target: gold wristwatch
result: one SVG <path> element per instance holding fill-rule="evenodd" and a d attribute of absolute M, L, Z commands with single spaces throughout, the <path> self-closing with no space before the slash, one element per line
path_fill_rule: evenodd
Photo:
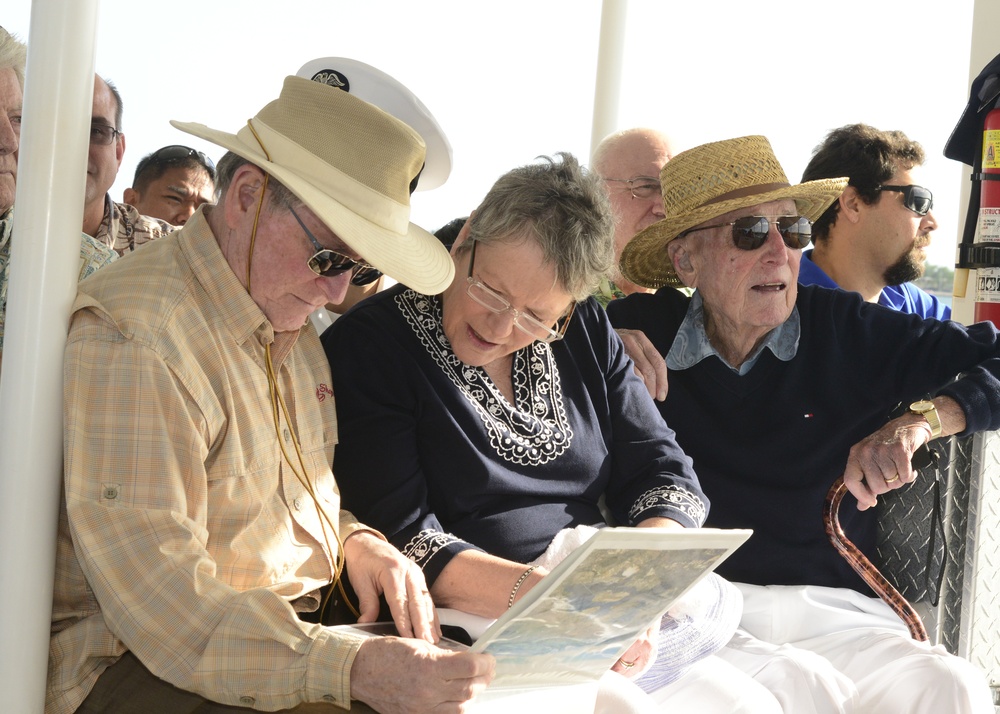
<path fill-rule="evenodd" d="M 913 414 L 923 416 L 931 427 L 931 439 L 939 437 L 942 433 L 942 426 L 938 412 L 933 402 L 926 400 L 920 400 L 912 403 L 909 407 L 909 411 Z"/>

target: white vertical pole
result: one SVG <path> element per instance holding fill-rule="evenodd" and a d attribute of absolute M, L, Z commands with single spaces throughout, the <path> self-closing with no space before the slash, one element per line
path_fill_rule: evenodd
<path fill-rule="evenodd" d="M 0 688 L 3 711 L 17 714 L 43 712 L 50 626 L 58 508 L 62 485 L 62 363 L 70 310 L 76 291 L 94 74 L 98 0 L 33 0 L 30 26 L 4 344 L 0 391 L 0 592 Z"/>
<path fill-rule="evenodd" d="M 617 129 L 624 47 L 627 7 L 627 0 L 603 0 L 597 65 L 591 144 L 591 155 L 601 139 Z"/>

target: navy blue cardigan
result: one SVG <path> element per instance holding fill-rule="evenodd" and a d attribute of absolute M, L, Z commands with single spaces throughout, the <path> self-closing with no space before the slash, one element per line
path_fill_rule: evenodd
<path fill-rule="evenodd" d="M 678 441 L 688 455 L 713 506 L 706 526 L 752 528 L 755 535 L 720 567 L 718 572 L 731 580 L 757 584 L 808 584 L 849 587 L 872 594 L 828 543 L 821 520 L 825 494 L 845 467 L 850 447 L 882 426 L 896 406 L 926 395 L 946 394 L 957 400 L 967 415 L 967 433 L 1000 427 L 1000 348 L 997 330 L 988 322 L 966 328 L 957 323 L 922 319 L 863 302 L 855 293 L 799 285 L 797 303 L 803 329 L 795 358 L 782 363 L 767 349 L 747 375 L 741 377 L 714 356 L 686 370 L 670 371 L 667 401 L 658 404 L 662 416 L 676 431 Z M 653 295 L 639 294 L 611 302 L 607 310 L 614 327 L 643 330 L 662 354 L 667 354 L 686 312 L 690 299 L 675 290 L 665 287 Z M 848 535 L 866 554 L 873 552 L 876 532 L 874 511 L 858 512 L 853 497 L 847 496 L 841 508 L 841 521 Z"/>

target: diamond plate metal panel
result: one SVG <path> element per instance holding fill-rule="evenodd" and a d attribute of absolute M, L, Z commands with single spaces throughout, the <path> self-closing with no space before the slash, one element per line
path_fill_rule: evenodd
<path fill-rule="evenodd" d="M 969 507 L 969 528 L 961 604 L 960 633 L 958 652 L 986 671 L 996 692 L 1000 687 L 1000 639 L 996 625 L 1000 620 L 1000 432 L 976 435 L 972 450 Z"/>
<path fill-rule="evenodd" d="M 965 567 L 965 548 L 968 519 L 967 511 L 972 439 L 951 439 L 934 444 L 933 448 L 940 456 L 940 463 L 920 469 L 917 479 L 910 488 L 897 490 L 880 497 L 878 541 L 875 563 L 886 576 L 921 613 L 931 639 L 944 644 L 952 651 L 957 649 L 962 579 Z M 935 479 L 940 483 L 940 513 L 943 521 L 944 537 L 939 532 L 934 534 L 934 547 L 928 572 L 928 551 L 931 545 L 931 515 L 934 511 L 936 498 Z M 936 607 L 934 593 L 942 565 L 945 569 Z"/>
<path fill-rule="evenodd" d="M 890 492 L 880 497 L 878 509 L 879 522 L 877 564 L 906 598 L 913 602 L 930 600 L 934 577 L 938 572 L 947 553 L 949 566 L 957 567 L 960 573 L 964 560 L 954 558 L 955 546 L 961 544 L 964 533 L 945 532 L 946 549 L 939 533 L 935 534 L 934 550 L 928 574 L 927 565 L 928 550 L 931 546 L 931 516 L 935 508 L 935 479 L 941 479 L 939 511 L 943 520 L 947 506 L 945 496 L 956 497 L 956 489 L 965 484 L 958 484 L 946 489 L 947 470 L 931 465 L 919 471 L 915 482 L 911 487 Z M 934 448 L 940 453 L 948 454 L 947 449 L 939 445 Z"/>
<path fill-rule="evenodd" d="M 1000 620 L 1000 433 L 987 433 L 961 439 L 952 438 L 934 445 L 942 457 L 939 467 L 930 466 L 921 470 L 912 488 L 897 490 L 880 498 L 878 545 L 875 564 L 920 611 L 932 641 L 937 642 L 985 670 L 1000 704 L 1000 638 L 996 625 Z M 935 506 L 934 485 L 936 477 L 944 487 L 941 505 L 946 543 L 935 537 L 928 578 L 927 552 L 931 547 L 931 514 Z M 937 605 L 933 605 L 934 577 L 943 563 L 944 569 Z"/>

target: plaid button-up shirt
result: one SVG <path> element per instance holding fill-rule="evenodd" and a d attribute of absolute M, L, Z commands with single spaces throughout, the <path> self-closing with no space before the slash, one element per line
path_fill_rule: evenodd
<path fill-rule="evenodd" d="M 128 648 L 158 677 L 212 700 L 235 706 L 252 698 L 256 708 L 273 710 L 321 700 L 349 706 L 351 666 L 361 640 L 297 619 L 291 602 L 330 582 L 336 545 L 332 533 L 325 536 L 316 502 L 282 455 L 282 445 L 344 538 L 362 527 L 341 505 L 331 469 L 336 434 L 336 417 L 328 364 L 314 329 L 308 324 L 297 333 L 276 333 L 225 261 L 201 209 L 175 236 L 154 242 L 85 283 L 74 307 L 65 361 L 65 504 L 60 521 L 46 712 L 59 714 L 75 711 L 102 672 Z M 277 383 L 289 412 L 274 422 L 264 361 L 266 344 L 270 344 Z M 294 433 L 301 447 L 303 469 L 295 455 Z"/>

